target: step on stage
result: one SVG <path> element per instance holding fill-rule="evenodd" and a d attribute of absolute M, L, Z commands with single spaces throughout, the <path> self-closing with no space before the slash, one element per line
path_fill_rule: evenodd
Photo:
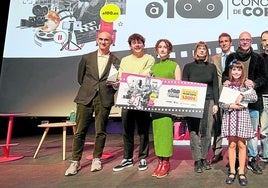
<path fill-rule="evenodd" d="M 212 166 L 212 169 L 198 174 L 193 172 L 193 162 L 191 156 L 189 145 L 174 145 L 174 154 L 170 161 L 171 165 L 171 169 L 169 175 L 161 179 L 156 178 L 151 176 L 153 171 L 157 164 L 157 160 L 154 154 L 152 135 L 150 135 L 150 151 L 148 159 L 147 157 L 148 167 L 147 171 L 138 171 L 138 160 L 137 158 L 139 138 L 135 135 L 134 166 L 118 172 L 113 172 L 112 168 L 121 162 L 123 155 L 123 144 L 121 134 L 108 134 L 104 152 L 110 152 L 116 155 L 111 158 L 102 161 L 103 169 L 98 172 L 90 172 L 91 160 L 86 158 L 92 154 L 93 144 L 86 144 L 81 162 L 82 168 L 77 175 L 69 177 L 64 176 L 64 172 L 68 168 L 71 155 L 72 135 L 68 134 L 66 140 L 66 160 L 62 160 L 62 134 L 48 134 L 42 146 L 36 159 L 33 158 L 35 150 L 39 142 L 41 135 L 26 137 L 13 138 L 12 141 L 20 143 L 14 150 L 10 150 L 12 155 L 23 154 L 24 158 L 10 162 L 0 163 L 0 177 L 1 187 L 18 188 L 35 188 L 39 187 L 58 188 L 88 187 L 111 188 L 142 188 L 146 187 L 161 188 L 190 188 L 205 187 L 212 188 L 216 187 L 221 188 L 229 186 L 225 182 L 227 175 L 227 157 L 226 146 L 224 146 L 224 160 Z M 249 171 L 246 173 L 249 182 L 247 187 L 267 187 L 268 183 L 268 177 L 267 179 L 268 169 L 264 163 L 260 163 L 263 169 L 263 175 L 256 175 Z M 93 134 L 88 134 L 87 141 L 91 143 L 94 139 Z M 232 187 L 241 187 L 236 179 Z M 213 156 L 211 151 L 208 158 Z M 0 140 L 1 143 L 6 140 Z"/>

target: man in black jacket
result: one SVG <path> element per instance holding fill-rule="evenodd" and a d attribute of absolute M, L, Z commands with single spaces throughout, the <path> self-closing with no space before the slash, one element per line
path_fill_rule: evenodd
<path fill-rule="evenodd" d="M 266 163 L 268 163 L 268 30 L 265 31 L 261 33 L 261 43 L 263 50 L 264 51 L 260 54 L 264 59 L 264 63 L 266 74 L 266 83 L 264 87 L 263 88 L 263 98 L 264 108 L 262 112 L 261 113 L 260 118 L 261 124 L 260 133 L 261 149 L 259 153 L 260 159 L 262 161 Z"/>

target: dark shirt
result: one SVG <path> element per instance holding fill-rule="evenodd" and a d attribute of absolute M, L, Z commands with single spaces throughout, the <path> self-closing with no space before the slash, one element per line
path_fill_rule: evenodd
<path fill-rule="evenodd" d="M 261 54 L 261 55 L 264 59 L 264 64 L 266 75 L 266 80 L 265 84 L 263 88 L 263 94 L 268 94 L 268 54 L 262 53 Z"/>
<path fill-rule="evenodd" d="M 182 80 L 186 81 L 202 83 L 207 84 L 206 100 L 214 100 L 214 105 L 218 105 L 219 96 L 218 79 L 216 67 L 215 65 L 207 62 L 201 61 L 194 61 L 194 62 L 186 64 L 184 67 L 183 71 Z"/>

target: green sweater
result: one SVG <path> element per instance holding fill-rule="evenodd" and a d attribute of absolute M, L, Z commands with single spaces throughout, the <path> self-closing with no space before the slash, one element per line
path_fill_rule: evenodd
<path fill-rule="evenodd" d="M 122 59 L 120 64 L 118 78 L 120 79 L 123 72 L 126 73 L 136 74 L 143 75 L 149 75 L 150 70 L 153 65 L 154 65 L 155 61 L 154 57 L 148 54 L 144 54 L 142 57 L 138 58 L 135 56 L 131 54 L 123 58 Z"/>

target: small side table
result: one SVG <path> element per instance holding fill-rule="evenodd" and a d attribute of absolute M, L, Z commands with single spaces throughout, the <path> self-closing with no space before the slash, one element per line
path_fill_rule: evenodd
<path fill-rule="evenodd" d="M 66 158 L 66 128 L 72 126 L 73 128 L 73 133 L 75 133 L 75 127 L 76 123 L 75 122 L 71 122 L 67 121 L 68 122 L 51 123 L 42 124 L 38 125 L 38 127 L 45 128 L 45 130 L 41 139 L 37 148 L 33 157 L 33 158 L 37 158 L 36 157 L 43 142 L 50 128 L 61 127 L 63 128 L 63 160 L 67 159 Z"/>
<path fill-rule="evenodd" d="M 9 155 L 10 151 L 10 146 L 14 146 L 19 144 L 17 143 L 15 143 L 11 144 L 12 130 L 13 129 L 14 117 L 19 116 L 24 116 L 28 114 L 29 113 L 0 113 L 0 116 L 3 117 L 9 117 L 8 128 L 7 132 L 6 143 L 4 144 L 0 144 L 1 147 L 3 147 L 3 150 L 4 156 L 0 156 L 0 162 L 6 162 L 20 159 L 24 157 L 23 155 Z"/>

